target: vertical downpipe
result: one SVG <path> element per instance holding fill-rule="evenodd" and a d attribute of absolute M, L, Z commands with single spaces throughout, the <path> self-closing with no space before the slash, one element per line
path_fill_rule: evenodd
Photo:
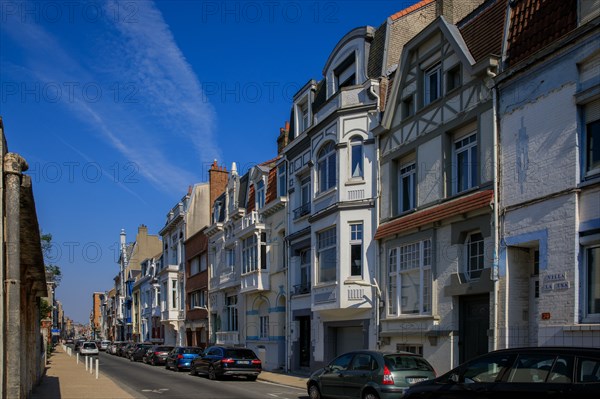
<path fill-rule="evenodd" d="M 26 161 L 16 153 L 7 153 L 4 159 L 6 202 L 6 259 L 7 265 L 6 278 L 4 282 L 6 298 L 6 348 L 11 348 L 6 351 L 6 364 L 11 366 L 6 368 L 6 395 L 10 398 L 21 398 L 21 356 L 22 352 L 20 315 L 21 310 L 20 252 L 20 191 L 22 172 L 28 169 Z"/>

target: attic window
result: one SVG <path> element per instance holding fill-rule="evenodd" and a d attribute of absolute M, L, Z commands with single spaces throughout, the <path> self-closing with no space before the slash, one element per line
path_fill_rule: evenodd
<path fill-rule="evenodd" d="M 304 102 L 300 104 L 298 108 L 299 110 L 299 131 L 302 132 L 306 130 L 309 126 L 309 118 L 308 101 L 304 101 Z"/>
<path fill-rule="evenodd" d="M 427 105 L 438 99 L 441 94 L 440 80 L 441 68 L 439 64 L 426 71 L 424 75 L 424 105 Z"/>
<path fill-rule="evenodd" d="M 460 65 L 456 65 L 456 66 L 450 69 L 446 74 L 446 82 L 447 92 L 448 92 L 457 88 L 461 85 L 461 80 Z"/>
<path fill-rule="evenodd" d="M 354 85 L 356 84 L 356 76 L 355 57 L 354 52 L 335 68 L 334 72 L 336 88 L 336 92 L 340 90 L 341 88 Z"/>

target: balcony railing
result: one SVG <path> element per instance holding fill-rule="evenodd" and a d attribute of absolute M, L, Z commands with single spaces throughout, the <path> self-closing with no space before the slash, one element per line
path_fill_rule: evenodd
<path fill-rule="evenodd" d="M 239 344 L 239 333 L 236 331 L 227 331 L 223 332 L 216 332 L 216 344 L 223 345 L 235 345 Z"/>
<path fill-rule="evenodd" d="M 309 283 L 305 283 L 303 284 L 294 285 L 293 287 L 294 289 L 293 294 L 296 295 L 306 294 L 310 293 L 311 289 L 311 284 Z"/>
<path fill-rule="evenodd" d="M 257 211 L 253 211 L 246 215 L 242 218 L 242 230 L 244 229 L 255 225 L 264 223 L 262 215 L 260 215 Z"/>
<path fill-rule="evenodd" d="M 310 214 L 311 209 L 311 205 L 309 201 L 308 203 L 304 204 L 297 208 L 293 210 L 294 215 L 294 219 L 297 219 L 303 216 Z"/>

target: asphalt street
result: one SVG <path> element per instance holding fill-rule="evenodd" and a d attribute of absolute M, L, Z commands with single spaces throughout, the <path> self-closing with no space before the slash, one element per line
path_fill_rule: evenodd
<path fill-rule="evenodd" d="M 104 353 L 99 353 L 99 369 L 124 389 L 137 398 L 147 398 L 151 399 L 164 398 L 188 398 L 199 397 L 206 399 L 272 398 L 276 399 L 308 399 L 306 391 L 297 388 L 260 381 L 251 382 L 241 378 L 232 378 L 224 380 L 212 381 L 203 376 L 192 376 L 187 372 L 178 372 L 166 369 L 162 366 L 153 366 Z"/>

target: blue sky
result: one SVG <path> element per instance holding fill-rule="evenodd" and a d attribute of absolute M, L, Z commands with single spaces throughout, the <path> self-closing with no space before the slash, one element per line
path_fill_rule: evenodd
<path fill-rule="evenodd" d="M 139 224 L 146 224 L 153 235 L 164 225 L 166 214 L 194 183 L 206 181 L 208 168 L 214 159 L 229 169 L 233 161 L 241 172 L 276 155 L 276 137 L 289 116 L 292 96 L 310 79 L 320 79 L 328 55 L 340 38 L 353 28 L 366 25 L 379 26 L 388 16 L 411 5 L 415 1 L 217 1 L 191 0 L 169 1 L 36 1 L 0 0 L 0 107 L 9 151 L 20 153 L 29 163 L 41 230 L 53 234 L 53 263 L 60 265 L 64 275 L 56 296 L 63 302 L 66 315 L 78 322 L 88 322 L 93 292 L 109 290 L 117 273 L 116 250 L 121 228 L 126 229 L 128 241 L 134 240 Z"/>

